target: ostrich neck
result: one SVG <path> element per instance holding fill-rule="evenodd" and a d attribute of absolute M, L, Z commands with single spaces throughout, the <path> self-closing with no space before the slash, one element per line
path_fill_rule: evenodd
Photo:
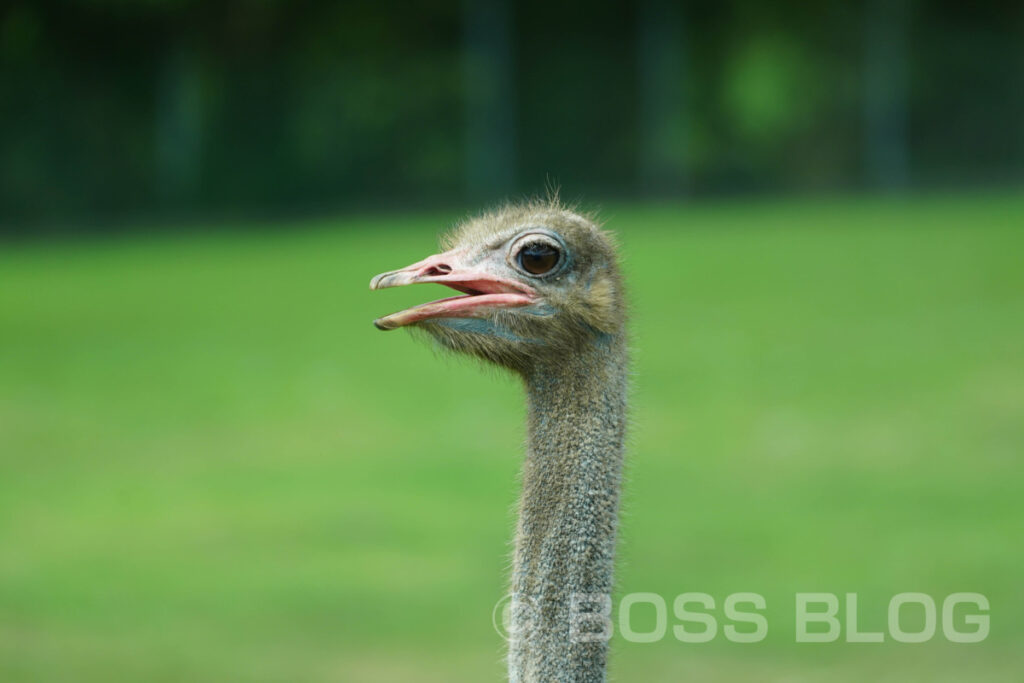
<path fill-rule="evenodd" d="M 610 608 L 626 408 L 627 366 L 624 337 L 605 337 L 567 362 L 534 368 L 526 377 L 529 409 L 529 440 L 516 540 L 512 584 L 513 602 L 509 659 L 510 679 L 518 683 L 558 681 L 604 682 L 610 625 L 605 616 Z"/>

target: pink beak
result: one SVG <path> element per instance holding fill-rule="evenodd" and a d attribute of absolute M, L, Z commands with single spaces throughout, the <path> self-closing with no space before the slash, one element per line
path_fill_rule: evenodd
<path fill-rule="evenodd" d="M 525 306 L 533 303 L 538 299 L 535 290 L 521 282 L 491 274 L 479 266 L 471 266 L 465 263 L 466 251 L 457 249 L 435 255 L 402 269 L 379 274 L 371 280 L 370 289 L 374 290 L 420 283 L 434 283 L 446 285 L 464 294 L 423 304 L 374 320 L 375 327 L 382 330 L 394 329 L 422 321 L 439 318 L 485 317 L 497 308 Z"/>

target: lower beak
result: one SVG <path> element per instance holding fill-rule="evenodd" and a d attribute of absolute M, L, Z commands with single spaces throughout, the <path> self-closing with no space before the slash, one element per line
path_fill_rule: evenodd
<path fill-rule="evenodd" d="M 464 294 L 426 303 L 374 320 L 377 329 L 389 330 L 428 320 L 443 318 L 487 317 L 496 309 L 524 306 L 534 303 L 538 298 L 535 290 L 523 283 L 496 275 L 479 266 L 469 266 L 465 261 L 465 251 L 453 250 L 432 256 L 405 268 L 380 274 L 371 280 L 369 289 L 374 290 L 420 283 L 435 283 L 445 285 Z"/>

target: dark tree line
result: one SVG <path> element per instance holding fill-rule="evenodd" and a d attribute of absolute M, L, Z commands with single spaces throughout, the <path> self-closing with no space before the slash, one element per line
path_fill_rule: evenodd
<path fill-rule="evenodd" d="M 0 224 L 19 231 L 40 223 L 83 223 L 95 218 L 234 211 L 333 209 L 344 206 L 482 201 L 537 190 L 552 178 L 574 195 L 645 196 L 1019 182 L 1024 172 L 1024 4 L 989 1 L 968 3 L 883 0 L 767 3 L 744 0 L 675 3 L 664 0 L 629 2 L 317 2 L 306 0 L 242 2 L 76 0 L 5 4 L 0 14 Z"/>

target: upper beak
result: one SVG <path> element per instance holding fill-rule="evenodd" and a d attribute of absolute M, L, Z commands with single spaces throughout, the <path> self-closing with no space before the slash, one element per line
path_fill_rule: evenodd
<path fill-rule="evenodd" d="M 495 308 L 523 306 L 536 302 L 537 295 L 534 289 L 523 283 L 493 274 L 480 265 L 468 263 L 466 250 L 457 249 L 434 255 L 404 268 L 379 274 L 370 281 L 370 289 L 374 290 L 420 283 L 436 283 L 445 285 L 465 294 L 423 304 L 374 320 L 375 326 L 383 330 L 393 329 L 428 319 L 464 317 L 483 317 Z"/>

